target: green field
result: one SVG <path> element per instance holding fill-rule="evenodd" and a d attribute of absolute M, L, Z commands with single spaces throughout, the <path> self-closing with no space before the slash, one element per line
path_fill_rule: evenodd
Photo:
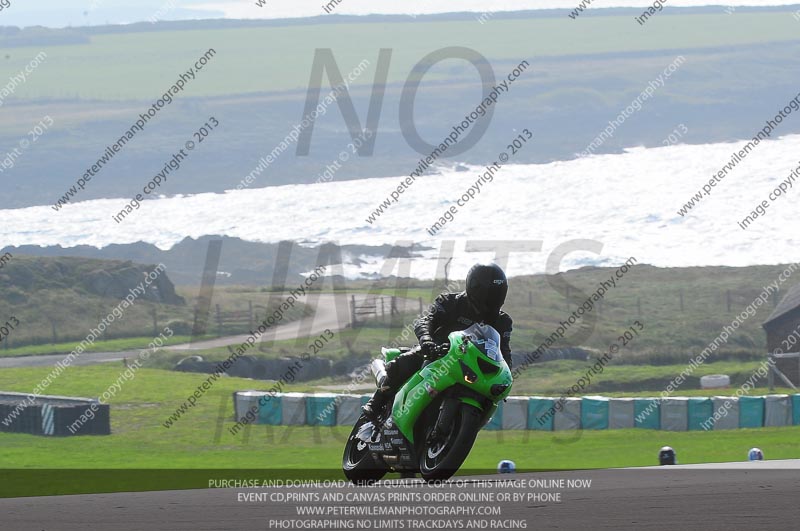
<path fill-rule="evenodd" d="M 0 496 L 169 488 L 202 488 L 205 475 L 174 472 L 170 480 L 154 485 L 151 476 L 138 475 L 130 470 L 203 470 L 212 469 L 237 470 L 243 474 L 271 469 L 274 476 L 339 478 L 339 462 L 348 427 L 326 428 L 255 426 L 234 437 L 227 432 L 233 417 L 231 393 L 237 390 L 266 387 L 268 383 L 234 378 L 219 379 L 213 389 L 168 430 L 161 424 L 203 379 L 203 375 L 141 369 L 111 401 L 112 435 L 57 438 L 0 433 L 0 469 L 15 469 L 16 481 L 4 484 Z M 654 465 L 657 449 L 666 444 L 676 447 L 681 463 L 690 463 L 744 460 L 748 448 L 759 445 L 769 459 L 800 458 L 800 448 L 796 443 L 800 427 L 718 432 L 658 432 L 639 430 L 559 432 L 512 431 L 482 432 L 464 468 L 471 471 L 492 470 L 501 458 L 514 459 L 519 469 L 575 469 Z M 104 366 L 72 367 L 48 388 L 55 395 L 99 396 L 118 375 L 119 367 Z M 0 372 L 0 390 L 27 392 L 47 374 L 48 368 L 7 369 Z M 40 484 L 34 470 L 46 471 L 55 469 L 117 469 L 115 482 L 106 477 L 92 480 L 76 472 L 78 480 L 67 481 L 65 474 L 46 472 L 61 480 Z"/>
<path fill-rule="evenodd" d="M 0 357 L 13 357 L 55 354 L 67 354 L 77 347 L 75 342 L 66 342 L 64 343 L 37 345 L 31 345 L 3 350 L 0 350 Z M 87 347 L 83 352 L 117 352 L 144 349 L 153 341 L 153 337 L 133 337 L 129 338 L 102 341 L 98 341 Z M 163 341 L 164 345 L 170 345 L 186 343 L 192 340 L 191 336 L 181 336 L 175 335 Z M 209 339 L 215 337 L 207 335 L 193 339 L 198 340 Z"/>
<path fill-rule="evenodd" d="M 584 17 L 576 21 L 563 17 L 509 19 L 498 18 L 482 26 L 473 20 L 396 22 L 335 23 L 296 26 L 190 30 L 94 35 L 91 44 L 14 48 L 10 58 L 0 63 L 0 77 L 10 77 L 43 50 L 48 58 L 15 95 L 21 98 L 74 98 L 112 100 L 151 99 L 166 91 L 179 73 L 188 69 L 211 47 L 218 53 L 180 97 L 233 95 L 259 92 L 296 90 L 307 86 L 315 48 L 331 48 L 344 75 L 365 59 L 372 63 L 354 84 L 372 85 L 380 47 L 394 50 L 388 81 L 403 82 L 413 66 L 429 52 L 451 46 L 471 47 L 494 62 L 514 65 L 525 59 L 618 52 L 643 53 L 657 50 L 706 48 L 798 40 L 797 23 L 787 12 L 756 13 L 663 15 L 651 19 L 644 29 L 627 16 Z M 429 80 L 450 79 L 455 71 L 460 76 L 474 76 L 474 70 L 460 63 L 456 70 L 432 72 Z M 505 68 L 495 64 L 497 75 L 504 75 Z"/>
<path fill-rule="evenodd" d="M 665 365 L 627 364 L 623 359 L 607 366 L 601 374 L 594 377 L 590 384 L 581 394 L 603 394 L 615 396 L 651 396 L 660 394 L 688 365 L 677 363 Z M 562 360 L 533 364 L 515 380 L 513 394 L 522 395 L 562 395 L 581 377 L 585 375 L 592 362 L 572 360 Z M 731 386 L 734 391 L 754 374 L 767 358 L 748 361 L 708 361 L 693 370 L 676 394 L 680 396 L 712 396 L 726 392 L 718 390 L 700 390 L 699 380 L 703 375 L 726 374 L 731 377 Z M 346 358 L 356 360 L 364 364 L 378 355 L 376 350 L 371 351 L 350 346 L 340 347 L 335 341 L 323 350 L 322 355 L 339 363 Z M 295 387 L 299 390 L 310 392 L 328 389 L 332 386 L 341 386 L 351 381 L 347 376 L 341 375 L 310 382 L 295 383 Z M 297 347 L 294 341 L 280 341 L 258 355 L 270 357 L 302 354 L 303 347 Z M 169 369 L 187 354 L 175 352 L 148 360 L 149 367 Z M 367 329 L 361 332 L 358 344 L 383 344 L 388 343 L 382 330 Z M 193 352 L 208 360 L 222 361 L 230 355 L 226 348 Z M 352 329 L 338 334 L 339 338 L 347 343 L 353 335 Z M 766 390 L 766 379 L 757 379 L 756 387 Z M 369 388 L 369 381 L 362 387 Z M 785 389 L 780 392 L 791 392 Z"/>
<path fill-rule="evenodd" d="M 339 478 L 339 459 L 348 428 L 275 427 L 255 426 L 233 437 L 226 429 L 234 424 L 231 395 L 236 390 L 270 388 L 273 382 L 225 377 L 217 382 L 211 391 L 169 429 L 162 424 L 206 376 L 168 371 L 181 355 L 162 352 L 151 356 L 150 363 L 112 399 L 112 435 L 53 438 L 0 433 L 0 467 L 16 478 L 0 495 L 207 487 L 208 468 L 224 472 Z M 776 278 L 782 266 L 664 269 L 640 266 L 633 268 L 606 297 L 593 334 L 580 345 L 601 349 L 628 323 L 639 318 L 645 325 L 642 335 L 581 393 L 615 396 L 656 396 L 686 367 L 686 363 L 754 298 L 761 286 Z M 749 447 L 760 446 L 769 458 L 800 458 L 799 427 L 724 432 L 656 432 L 637 430 L 594 432 L 482 432 L 464 470 L 492 470 L 500 458 L 514 459 L 520 469 L 570 469 L 652 465 L 658 448 L 667 443 L 677 449 L 681 463 L 743 460 Z M 542 275 L 514 279 L 507 307 L 515 320 L 514 349 L 525 350 L 577 305 L 583 295 L 614 270 L 606 268 L 583 268 L 562 275 L 574 287 L 569 297 L 555 290 Z M 764 335 L 759 325 L 774 308 L 770 302 L 740 326 L 727 345 L 696 370 L 674 396 L 732 395 L 764 360 Z M 376 320 L 359 329 L 344 328 L 321 353 L 335 362 L 363 362 L 376 355 L 378 346 L 392 341 L 415 316 L 399 315 L 396 322 Z M 556 361 L 532 365 L 515 383 L 513 393 L 558 396 L 584 374 L 588 361 Z M 47 390 L 51 394 L 97 397 L 119 376 L 120 364 L 68 368 Z M 0 390 L 28 392 L 49 372 L 48 367 L 0 370 Z M 341 376 L 289 385 L 286 391 L 314 391 L 349 383 L 348 376 Z M 376 290 L 429 301 L 437 290 L 415 281 L 407 292 L 378 284 Z M 699 376 L 719 373 L 731 375 L 732 389 L 699 391 Z M 265 356 L 299 355 L 308 340 L 282 341 L 268 347 Z M 232 287 L 214 296 L 224 303 L 250 296 L 248 289 Z M 105 469 L 113 477 L 74 472 L 76 479 L 48 470 Z M 208 360 L 228 356 L 227 348 L 201 352 Z M 368 281 L 350 285 L 355 293 L 370 289 Z M 765 382 L 760 380 L 751 394 L 766 394 Z M 164 469 L 196 471 L 170 473 L 170 479 L 156 471 Z M 52 479 L 45 488 L 35 469 Z M 117 347 L 132 346 L 137 340 L 121 340 Z M 677 295 L 683 289 L 683 309 Z M 148 476 L 129 470 L 149 470 Z M 732 310 L 726 309 L 729 290 Z"/>

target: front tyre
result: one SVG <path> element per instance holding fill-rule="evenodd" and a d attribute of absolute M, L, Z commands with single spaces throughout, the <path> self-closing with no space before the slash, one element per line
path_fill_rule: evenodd
<path fill-rule="evenodd" d="M 353 483 L 359 485 L 369 485 L 381 479 L 387 472 L 387 468 L 373 459 L 367 443 L 357 436 L 368 420 L 362 415 L 356 423 L 349 437 L 345 446 L 342 463 L 342 468 L 345 476 Z"/>
<path fill-rule="evenodd" d="M 473 406 L 463 404 L 454 416 L 452 428 L 433 441 L 429 438 L 434 428 L 433 424 L 425 430 L 424 438 L 419 452 L 421 476 L 428 482 L 440 480 L 446 480 L 453 476 L 463 463 L 471 450 L 481 425 L 482 416 L 481 411 Z"/>

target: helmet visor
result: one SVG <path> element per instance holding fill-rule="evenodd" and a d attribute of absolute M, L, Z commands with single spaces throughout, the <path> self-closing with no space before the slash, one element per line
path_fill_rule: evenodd
<path fill-rule="evenodd" d="M 508 287 L 504 280 L 501 284 L 492 284 L 486 294 L 486 299 L 484 303 L 486 311 L 493 315 L 493 316 L 499 313 L 500 309 L 504 304 L 507 293 Z"/>

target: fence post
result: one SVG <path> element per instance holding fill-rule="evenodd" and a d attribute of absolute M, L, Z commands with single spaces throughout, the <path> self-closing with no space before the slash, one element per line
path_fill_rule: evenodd
<path fill-rule="evenodd" d="M 355 296 L 351 294 L 351 299 L 350 303 L 351 309 L 351 323 L 353 327 L 357 324 L 356 309 Z"/>
<path fill-rule="evenodd" d="M 770 394 L 774 391 L 774 373 L 773 369 L 775 364 L 770 362 L 768 370 L 768 386 Z M 773 355 L 768 354 L 768 360 L 774 361 Z"/>
<path fill-rule="evenodd" d="M 57 333 L 55 320 L 51 319 L 50 319 L 52 335 L 52 344 L 57 344 Z"/>
<path fill-rule="evenodd" d="M 680 307 L 680 311 L 683 312 L 684 310 L 684 298 L 683 289 L 680 289 L 679 291 Z"/>
<path fill-rule="evenodd" d="M 418 298 L 419 304 L 419 313 L 422 314 L 423 312 L 423 302 L 421 297 Z"/>
<path fill-rule="evenodd" d="M 218 325 L 218 333 L 221 337 L 223 334 L 223 324 L 221 312 L 219 303 L 215 305 L 216 313 L 216 318 Z"/>
<path fill-rule="evenodd" d="M 384 298 L 382 295 L 380 299 L 381 301 L 381 320 L 384 321 L 385 321 L 385 309 Z"/>

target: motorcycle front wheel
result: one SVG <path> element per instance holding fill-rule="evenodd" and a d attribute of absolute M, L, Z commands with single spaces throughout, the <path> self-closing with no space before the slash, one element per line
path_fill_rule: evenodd
<path fill-rule="evenodd" d="M 463 463 L 470 452 L 481 426 L 482 414 L 476 407 L 463 404 L 453 418 L 453 427 L 432 441 L 430 436 L 434 426 L 432 425 L 425 430 L 424 438 L 419 451 L 419 460 L 420 472 L 424 480 L 428 482 L 446 480 L 453 476 Z"/>

